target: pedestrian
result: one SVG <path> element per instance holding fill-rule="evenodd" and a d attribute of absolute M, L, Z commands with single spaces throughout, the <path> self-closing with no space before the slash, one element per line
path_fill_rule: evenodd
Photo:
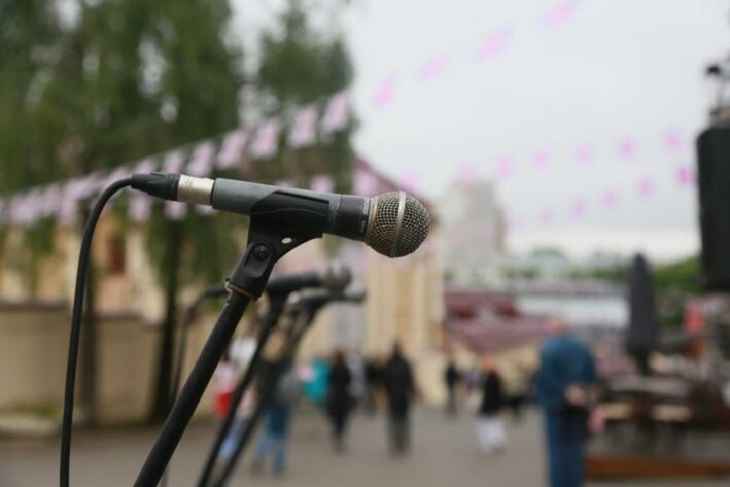
<path fill-rule="evenodd" d="M 393 347 L 393 351 L 384 368 L 383 377 L 388 406 L 388 434 L 390 450 L 394 456 L 400 456 L 410 451 L 411 443 L 410 411 L 413 398 L 416 391 L 411 365 L 402 352 L 400 345 L 396 343 Z"/>
<path fill-rule="evenodd" d="M 580 487 L 584 485 L 585 467 L 585 447 L 588 436 L 589 418 L 591 406 L 595 398 L 596 371 L 594 358 L 588 347 L 567 332 L 567 328 L 562 322 L 555 320 L 549 324 L 551 336 L 543 345 L 540 356 L 540 368 L 537 383 L 537 391 L 538 399 L 544 411 L 548 457 L 549 483 L 550 487 Z"/>
<path fill-rule="evenodd" d="M 332 426 L 334 447 L 336 452 L 341 453 L 345 451 L 345 435 L 351 410 L 352 410 L 353 400 L 351 389 L 352 375 L 346 361 L 344 353 L 339 349 L 335 354 L 333 359 L 328 378 L 327 399 L 327 410 Z"/>
<path fill-rule="evenodd" d="M 274 364 L 269 364 L 269 374 L 277 374 L 275 368 L 281 368 L 286 371 L 281 377 L 276 386 L 276 391 L 267 406 L 265 417 L 265 425 L 264 430 L 256 446 L 252 467 L 252 471 L 255 475 L 261 472 L 268 457 L 272 457 L 272 471 L 275 476 L 281 476 L 286 472 L 287 460 L 287 449 L 292 411 L 294 403 L 301 393 L 301 384 L 295 372 L 285 363 L 281 362 Z M 262 393 L 262 397 L 266 394 Z"/>
<path fill-rule="evenodd" d="M 454 362 L 453 358 L 449 358 L 447 366 L 444 372 L 444 381 L 447 391 L 446 415 L 452 417 L 456 416 L 458 412 L 457 395 L 458 393 L 457 388 L 461 380 L 461 374 Z"/>
<path fill-rule="evenodd" d="M 524 367 L 517 365 L 514 370 L 514 372 L 507 384 L 507 401 L 512 413 L 512 418 L 515 423 L 521 422 L 525 405 L 527 403 L 530 385 L 529 385 L 531 373 Z"/>
<path fill-rule="evenodd" d="M 226 350 L 215 371 L 214 378 L 215 389 L 214 410 L 217 417 L 222 420 L 227 416 L 231 403 L 233 391 L 236 385 L 237 373 L 238 371 L 235 363 L 232 358 L 229 350 Z"/>
<path fill-rule="evenodd" d="M 501 377 L 490 357 L 484 357 L 482 365 L 481 392 L 482 393 L 477 422 L 477 431 L 480 448 L 483 453 L 489 454 L 503 450 L 506 442 L 506 436 L 504 424 L 500 414 L 505 404 L 505 395 Z"/>
<path fill-rule="evenodd" d="M 378 393 L 382 380 L 382 374 L 381 367 L 377 358 L 373 357 L 367 359 L 365 366 L 365 384 L 366 388 L 365 409 L 369 415 L 374 416 L 377 411 Z"/>

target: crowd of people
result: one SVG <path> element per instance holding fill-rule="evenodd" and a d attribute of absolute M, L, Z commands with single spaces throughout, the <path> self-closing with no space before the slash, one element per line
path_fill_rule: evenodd
<path fill-rule="evenodd" d="M 539 369 L 522 381 L 523 386 L 517 390 L 508 386 L 493 357 L 485 356 L 478 370 L 463 371 L 450 359 L 443 372 L 443 381 L 446 392 L 445 412 L 448 418 L 457 416 L 464 407 L 464 396 L 476 396 L 475 435 L 480 451 L 485 454 L 498 454 L 508 447 L 507 431 L 504 418 L 509 410 L 516 422 L 521 418 L 523 405 L 533 398 L 544 412 L 545 438 L 550 487 L 578 487 L 583 485 L 585 448 L 596 374 L 594 360 L 590 351 L 585 345 L 570 335 L 561 323 L 553 322 L 552 335 L 542 346 Z M 269 459 L 273 473 L 279 475 L 286 471 L 287 446 L 293 411 L 301 397 L 308 398 L 328 421 L 331 433 L 332 447 L 335 454 L 346 454 L 348 447 L 348 429 L 353 413 L 358 409 L 370 416 L 380 409 L 385 411 L 388 449 L 393 457 L 405 457 L 411 450 L 411 409 L 419 394 L 412 365 L 397 342 L 388 357 L 380 360 L 352 361 L 343 350 L 336 350 L 330 359 L 317 359 L 305 372 L 291 368 L 281 379 L 278 387 L 266 406 L 265 419 L 254 450 L 253 473 L 260 473 Z M 222 415 L 226 412 L 226 398 L 232 388 L 232 372 L 223 365 L 218 374 L 220 389 L 217 408 Z M 255 400 L 253 391 L 244 400 L 231 436 L 237 435 Z M 223 457 L 230 453 L 230 438 L 223 446 Z"/>

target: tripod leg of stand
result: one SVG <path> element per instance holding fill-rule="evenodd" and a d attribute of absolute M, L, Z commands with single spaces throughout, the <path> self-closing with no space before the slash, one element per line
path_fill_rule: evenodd
<path fill-rule="evenodd" d="M 281 313 L 279 309 L 272 309 L 268 314 L 262 330 L 258 339 L 257 346 L 242 378 L 237 385 L 233 393 L 230 406 L 227 414 L 218 431 L 216 438 L 210 451 L 200 478 L 198 482 L 198 486 L 203 487 L 208 485 L 214 468 L 219 456 L 221 448 L 233 425 L 240 405 L 244 395 L 251 382 L 260 362 L 260 356 L 265 346 L 268 341 Z"/>
<path fill-rule="evenodd" d="M 316 311 L 304 312 L 296 321 L 298 322 L 288 338 L 286 349 L 279 360 L 273 364 L 265 372 L 261 389 L 262 393 L 254 411 L 241 434 L 237 439 L 234 453 L 224 466 L 218 479 L 212 483 L 212 487 L 223 487 L 233 473 L 241 457 L 252 437 L 264 411 L 276 392 L 280 380 L 286 369 L 290 366 L 303 337 L 316 315 Z M 198 487 L 208 487 L 201 483 Z"/>
<path fill-rule="evenodd" d="M 220 477 L 212 482 L 212 487 L 223 487 L 233 473 L 241 456 L 250 442 L 264 412 L 272 399 L 277 388 L 278 382 L 284 370 L 286 363 L 280 362 L 271 365 L 265 374 L 261 390 L 261 395 L 252 414 L 248 420 L 236 443 L 234 453 L 224 466 L 221 471 Z"/>

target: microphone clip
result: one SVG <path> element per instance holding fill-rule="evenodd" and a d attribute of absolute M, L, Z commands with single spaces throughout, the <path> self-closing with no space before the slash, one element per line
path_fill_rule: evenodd
<path fill-rule="evenodd" d="M 246 249 L 229 279 L 226 283 L 229 290 L 243 295 L 253 300 L 257 300 L 264 292 L 274 267 L 280 258 L 291 250 L 306 242 L 319 237 L 321 235 L 315 232 L 309 233 L 300 230 L 292 234 L 291 229 L 273 222 L 265 215 L 251 215 Z"/>

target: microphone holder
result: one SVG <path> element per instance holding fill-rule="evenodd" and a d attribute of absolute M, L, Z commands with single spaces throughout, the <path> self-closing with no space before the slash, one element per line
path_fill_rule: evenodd
<path fill-rule="evenodd" d="M 134 484 L 135 487 L 157 487 L 208 385 L 220 359 L 230 343 L 236 328 L 249 303 L 256 300 L 263 294 L 274 266 L 283 255 L 305 242 L 320 237 L 322 233 L 301 231 L 295 236 L 288 230 L 287 219 L 279 219 L 275 213 L 264 212 L 251 216 L 246 249 L 226 284 L 230 294 L 204 347 L 178 398 L 166 420 L 156 441 L 148 455 Z M 252 362 L 251 370 L 256 364 Z"/>

